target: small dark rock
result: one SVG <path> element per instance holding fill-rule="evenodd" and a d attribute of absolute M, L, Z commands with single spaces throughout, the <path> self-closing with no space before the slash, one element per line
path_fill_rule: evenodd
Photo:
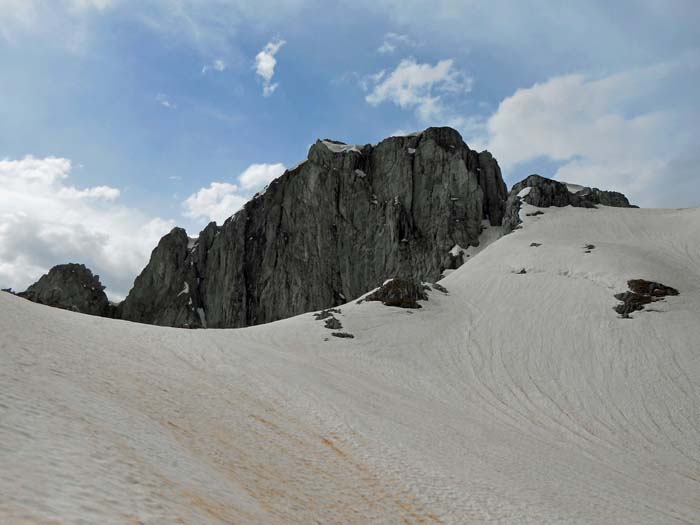
<path fill-rule="evenodd" d="M 526 268 L 525 270 L 524 268 L 522 269 L 518 272 L 516 273 L 521 275 L 523 274 L 527 274 Z"/>
<path fill-rule="evenodd" d="M 432 285 L 434 289 L 446 294 L 448 294 L 449 293 L 447 289 L 443 286 L 439 284 L 435 283 Z"/>
<path fill-rule="evenodd" d="M 336 318 L 335 317 L 331 317 L 327 319 L 326 320 L 324 327 L 325 325 L 325 328 L 337 330 L 342 329 L 342 325 L 340 321 Z"/>
<path fill-rule="evenodd" d="M 537 211 L 530 213 L 526 213 L 526 216 L 537 216 L 542 215 L 545 213 L 537 209 Z"/>
<path fill-rule="evenodd" d="M 530 244 L 530 247 L 539 247 L 543 244 L 534 242 Z"/>
<path fill-rule="evenodd" d="M 342 338 L 354 338 L 354 335 L 349 333 L 343 332 L 333 332 L 331 335 L 335 337 Z"/>
<path fill-rule="evenodd" d="M 588 244 L 584 246 L 585 250 L 587 250 L 587 253 L 590 253 L 591 250 L 595 249 L 595 245 L 589 244 Z"/>
<path fill-rule="evenodd" d="M 428 297 L 421 282 L 414 279 L 395 278 L 385 283 L 377 290 L 366 297 L 366 301 L 381 301 L 384 305 L 405 308 L 422 308 L 417 302 L 419 300 L 428 300 Z"/>
<path fill-rule="evenodd" d="M 313 314 L 315 318 L 315 320 L 322 320 L 332 316 L 335 313 L 341 313 L 340 309 L 334 308 L 323 310 L 321 311 Z"/>

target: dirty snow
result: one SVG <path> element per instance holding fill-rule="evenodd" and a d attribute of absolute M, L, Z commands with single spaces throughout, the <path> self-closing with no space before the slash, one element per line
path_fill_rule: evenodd
<path fill-rule="evenodd" d="M 441 281 L 451 294 L 432 293 L 421 309 L 410 311 L 369 303 L 342 305 L 342 328 L 355 339 L 336 339 L 310 314 L 243 330 L 179 330 L 97 318 L 40 305 L 0 292 L 0 523 L 700 523 L 700 322 L 700 210 L 550 208 L 544 216 L 525 218 L 525 227 L 499 239 Z M 614 293 L 624 291 L 630 278 L 646 278 L 676 287 L 681 293 L 626 321 L 613 313 Z M 586 243 L 597 245 L 593 254 L 582 253 Z"/>

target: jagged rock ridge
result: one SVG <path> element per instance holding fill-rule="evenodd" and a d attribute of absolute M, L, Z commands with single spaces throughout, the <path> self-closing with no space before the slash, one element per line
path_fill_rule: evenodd
<path fill-rule="evenodd" d="M 317 141 L 310 149 L 307 160 L 271 183 L 264 193 L 258 195 L 220 227 L 210 223 L 195 241 L 188 239 L 184 230 L 177 228 L 163 238 L 120 309 L 123 319 L 169 326 L 208 327 L 238 327 L 264 323 L 304 312 L 340 305 L 363 294 L 388 278 L 397 276 L 435 282 L 443 270 L 458 265 L 449 252 L 455 246 L 477 245 L 483 219 L 499 226 L 503 219 L 507 189 L 496 161 L 488 152 L 477 153 L 469 149 L 457 131 L 449 128 L 430 128 L 421 133 L 404 137 L 391 137 L 375 145 L 354 146 L 332 141 Z"/>
<path fill-rule="evenodd" d="M 97 316 L 115 317 L 115 309 L 109 302 L 98 275 L 93 275 L 92 271 L 82 264 L 69 263 L 56 266 L 25 291 L 17 294 L 22 297 L 38 303 Z"/>
<path fill-rule="evenodd" d="M 594 208 L 598 205 L 617 207 L 633 207 L 622 193 L 611 191 L 605 191 L 594 188 L 571 185 L 534 174 L 513 186 L 508 196 L 505 208 L 504 226 L 507 231 L 515 229 L 521 221 L 519 215 L 522 202 L 542 208 L 553 206 L 558 207 L 568 206 L 590 208 Z"/>

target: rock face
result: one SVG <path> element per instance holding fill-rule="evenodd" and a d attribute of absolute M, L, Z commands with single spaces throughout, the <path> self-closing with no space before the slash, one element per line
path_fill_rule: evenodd
<path fill-rule="evenodd" d="M 618 207 L 633 207 L 622 193 L 611 191 L 603 191 L 596 188 L 567 186 L 567 184 L 537 175 L 531 175 L 513 186 L 507 199 L 505 210 L 504 227 L 508 230 L 515 229 L 520 222 L 519 214 L 522 201 L 531 205 L 544 208 L 552 206 L 561 207 L 570 205 L 576 207 L 594 208 L 598 205 Z"/>
<path fill-rule="evenodd" d="M 404 137 L 391 137 L 375 145 L 353 146 L 333 141 L 317 141 L 309 151 L 307 160 L 278 178 L 220 227 L 213 223 L 207 226 L 196 241 L 188 239 L 183 229 L 175 229 L 163 238 L 120 309 L 122 318 L 147 323 L 185 327 L 239 327 L 263 323 L 309 311 L 332 307 L 354 299 L 384 280 L 395 275 L 427 281 L 437 280 L 443 270 L 455 264 L 449 253 L 454 246 L 477 245 L 483 219 L 497 226 L 503 222 L 507 190 L 496 160 L 487 152 L 477 153 L 469 149 L 455 129 L 430 128 L 421 133 Z"/>
<path fill-rule="evenodd" d="M 92 315 L 108 317 L 115 317 L 114 307 L 110 305 L 98 276 L 93 274 L 91 270 L 81 264 L 68 263 L 56 266 L 25 291 L 17 295 L 38 303 Z"/>

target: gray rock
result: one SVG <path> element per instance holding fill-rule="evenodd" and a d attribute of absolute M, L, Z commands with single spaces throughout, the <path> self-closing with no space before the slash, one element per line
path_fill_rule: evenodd
<path fill-rule="evenodd" d="M 258 324 L 346 303 L 396 274 L 421 281 L 437 281 L 443 270 L 461 264 L 448 254 L 455 243 L 464 248 L 477 244 L 482 220 L 489 219 L 492 225 L 501 225 L 507 191 L 497 163 L 488 152 L 477 153 L 469 149 L 457 131 L 449 128 L 430 128 L 414 136 L 389 138 L 376 145 L 350 146 L 334 141 L 318 141 L 309 149 L 308 160 L 278 178 L 222 225 L 209 224 L 189 249 L 185 231 L 177 229 L 163 238 L 120 309 L 124 319 L 147 323 L 176 326 L 239 327 Z M 189 293 L 180 294 L 187 282 Z"/>
<path fill-rule="evenodd" d="M 54 267 L 26 290 L 17 294 L 22 297 L 37 303 L 97 316 L 115 317 L 115 309 L 110 304 L 98 276 L 82 264 L 69 263 L 60 265 Z"/>
<path fill-rule="evenodd" d="M 133 287 L 125 301 L 119 307 L 121 318 L 133 321 L 165 326 L 173 326 L 189 328 L 198 328 L 206 326 L 204 314 L 200 315 L 202 304 L 200 293 L 201 279 L 198 274 L 193 243 L 182 228 L 174 228 L 171 232 L 164 236 L 152 253 L 149 264 L 136 279 Z"/>
<path fill-rule="evenodd" d="M 626 197 L 622 193 L 611 191 L 603 191 L 596 188 L 585 187 L 577 192 L 573 193 L 569 191 L 566 184 L 537 175 L 531 175 L 522 181 L 514 185 L 509 194 L 506 202 L 503 223 L 506 231 L 513 231 L 521 222 L 519 215 L 522 201 L 533 206 L 544 208 L 553 206 L 562 207 L 570 205 L 575 207 L 594 208 L 598 205 L 633 208 L 637 206 L 631 205 Z M 530 188 L 529 193 L 522 197 L 518 196 L 525 188 Z M 536 212 L 528 215 L 536 215 Z"/>
<path fill-rule="evenodd" d="M 395 278 L 386 282 L 380 287 L 365 298 L 365 301 L 379 301 L 388 306 L 416 309 L 421 307 L 417 300 L 428 300 L 424 285 L 418 279 Z"/>

